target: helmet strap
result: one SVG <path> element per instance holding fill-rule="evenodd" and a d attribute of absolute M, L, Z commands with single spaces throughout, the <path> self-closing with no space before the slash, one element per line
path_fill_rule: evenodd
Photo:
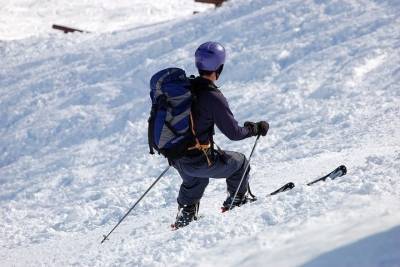
<path fill-rule="evenodd" d="M 223 70 L 224 64 L 222 64 L 216 71 L 216 79 L 218 80 L 219 77 Z"/>

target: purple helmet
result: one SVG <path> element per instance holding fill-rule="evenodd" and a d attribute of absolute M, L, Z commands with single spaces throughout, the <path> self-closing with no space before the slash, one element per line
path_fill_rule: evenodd
<path fill-rule="evenodd" d="M 217 71 L 225 62 L 226 53 L 225 55 L 225 49 L 220 43 L 214 42 L 208 42 L 201 44 L 198 48 L 195 53 L 195 61 L 197 69 L 207 71 Z"/>

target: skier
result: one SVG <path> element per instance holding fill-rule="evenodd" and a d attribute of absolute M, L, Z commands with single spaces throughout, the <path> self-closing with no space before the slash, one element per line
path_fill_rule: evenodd
<path fill-rule="evenodd" d="M 214 83 L 219 77 L 223 69 L 226 55 L 225 48 L 218 42 L 206 42 L 198 47 L 195 53 L 195 63 L 198 70 L 199 76 L 191 80 L 192 92 L 196 98 L 192 106 L 192 125 L 195 135 L 196 143 L 188 149 L 184 157 L 171 162 L 183 179 L 177 200 L 179 212 L 173 227 L 178 228 L 184 227 L 197 218 L 200 201 L 210 178 L 226 178 L 228 197 L 223 203 L 224 208 L 228 210 L 232 202 L 232 207 L 242 205 L 248 201 L 246 194 L 248 190 L 249 168 L 235 198 L 234 194 L 238 188 L 248 162 L 245 156 L 241 153 L 222 150 L 213 143 L 214 125 L 228 138 L 235 141 L 258 135 L 266 136 L 270 125 L 265 121 L 255 122 L 245 122 L 243 127 L 239 126 L 232 113 L 225 97 Z"/>

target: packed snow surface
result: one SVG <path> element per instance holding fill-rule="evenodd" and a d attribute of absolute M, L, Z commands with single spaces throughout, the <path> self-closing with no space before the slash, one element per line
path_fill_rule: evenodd
<path fill-rule="evenodd" d="M 4 1 L 0 9 L 0 133 L 0 266 L 283 266 L 375 266 L 400 267 L 400 6 L 398 0 L 287 0 L 234 0 L 216 10 L 212 9 L 192 16 L 192 4 L 181 1 L 162 1 L 160 10 L 150 1 L 72 1 Z M 226 186 L 224 180 L 212 180 L 203 197 L 200 209 L 201 219 L 188 227 L 175 231 L 169 230 L 177 211 L 176 197 L 180 183 L 180 176 L 172 169 L 166 175 L 102 246 L 100 241 L 151 184 L 167 165 L 165 158 L 148 155 L 146 126 L 150 104 L 148 83 L 152 74 L 163 68 L 173 66 L 181 67 L 194 74 L 193 54 L 198 45 L 207 40 L 219 41 L 227 47 L 227 61 L 219 84 L 239 122 L 266 119 L 271 127 L 267 137 L 261 139 L 252 160 L 251 187 L 260 200 L 221 215 L 220 207 L 225 197 Z M 32 36 L 22 24 L 38 25 L 60 14 L 94 33 L 88 34 L 51 34 L 38 28 Z M 342 164 L 347 166 L 349 174 L 336 180 L 310 186 L 304 184 Z M 240 151 L 248 155 L 255 138 L 233 143 L 217 131 L 216 142 L 225 149 Z M 297 185 L 293 190 L 273 197 L 265 196 L 290 180 Z M 18 7 L 35 11 L 28 14 L 18 11 Z"/>
<path fill-rule="evenodd" d="M 131 28 L 144 27 L 153 24 L 160 23 L 180 17 L 189 16 L 195 11 L 203 11 L 210 8 L 209 6 L 197 3 L 192 0 L 169 0 L 155 1 L 133 0 L 104 0 L 100 1 L 96 0 L 69 1 L 65 0 L 0 0 L 0 40 L 11 40 L 20 39 L 33 36 L 40 36 L 53 34 L 57 33 L 50 27 L 54 24 L 72 27 L 87 31 L 99 33 L 115 31 L 124 28 Z"/>

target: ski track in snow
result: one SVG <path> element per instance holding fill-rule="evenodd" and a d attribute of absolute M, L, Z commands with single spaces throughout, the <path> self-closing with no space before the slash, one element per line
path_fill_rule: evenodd
<path fill-rule="evenodd" d="M 399 242 L 400 204 L 400 26 L 400 7 L 397 1 L 347 0 L 283 1 L 229 1 L 220 9 L 144 27 L 136 20 L 123 24 L 112 24 L 113 29 L 91 34 L 52 35 L 39 31 L 37 36 L 18 40 L 0 41 L 0 209 L 0 257 L 2 266 L 62 266 L 66 265 L 89 266 L 119 265 L 136 266 L 354 266 L 400 266 Z M 169 227 L 177 211 L 176 198 L 181 179 L 175 171 L 170 171 L 104 244 L 100 245 L 102 235 L 107 233 L 149 186 L 167 164 L 164 159 L 148 155 L 146 128 L 149 108 L 148 83 L 152 74 L 163 67 L 179 66 L 194 74 L 193 54 L 199 43 L 216 39 L 227 46 L 228 59 L 219 84 L 239 121 L 267 119 L 271 126 L 268 136 L 261 139 L 252 162 L 251 186 L 259 201 L 222 215 L 219 211 L 226 189 L 224 181 L 211 180 L 201 203 L 200 213 L 206 216 L 189 227 L 172 232 Z M 307 188 L 306 183 L 341 164 L 347 165 L 348 175 Z M 215 141 L 224 148 L 249 154 L 254 138 L 232 143 L 218 132 Z M 296 189 L 268 199 L 264 196 L 289 181 L 296 182 Z M 109 19 L 120 14 L 112 9 L 107 15 Z M 171 10 L 162 20 L 174 18 Z M 127 3 L 122 3 L 114 9 L 122 10 Z M 101 26 L 92 20 L 94 29 Z"/>

